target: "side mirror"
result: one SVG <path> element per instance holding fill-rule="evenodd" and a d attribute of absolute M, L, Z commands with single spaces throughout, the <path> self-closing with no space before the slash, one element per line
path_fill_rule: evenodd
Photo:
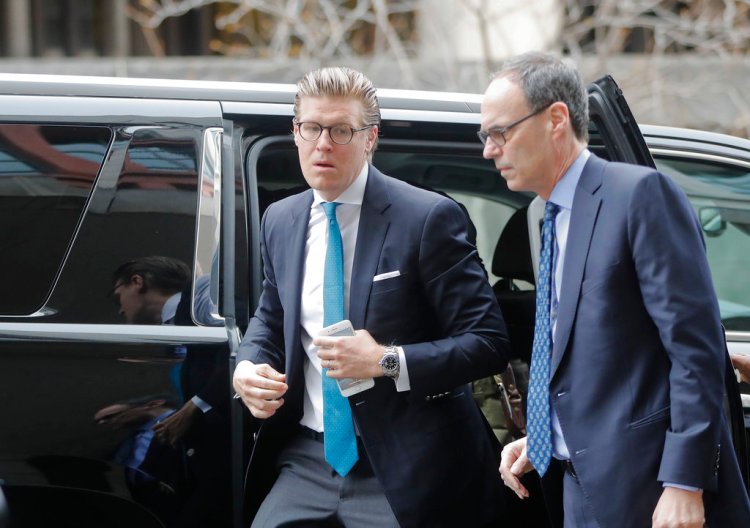
<path fill-rule="evenodd" d="M 699 219 L 703 232 L 709 237 L 717 237 L 724 233 L 726 229 L 726 222 L 722 216 L 720 208 L 716 207 L 704 207 L 699 209 L 698 214 Z"/>

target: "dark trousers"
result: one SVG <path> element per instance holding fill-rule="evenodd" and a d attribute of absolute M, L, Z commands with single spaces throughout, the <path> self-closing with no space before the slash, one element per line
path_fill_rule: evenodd
<path fill-rule="evenodd" d="M 278 462 L 280 473 L 272 489 L 263 502 L 252 524 L 252 528 L 260 528 L 305 526 L 363 528 L 379 527 L 390 528 L 399 526 L 379 483 L 360 444 L 359 460 L 351 471 L 344 477 L 339 476 L 325 461 L 322 441 L 302 432 L 281 452 Z"/>

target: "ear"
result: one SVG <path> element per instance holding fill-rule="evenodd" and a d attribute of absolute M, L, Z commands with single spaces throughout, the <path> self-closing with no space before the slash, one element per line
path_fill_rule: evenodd
<path fill-rule="evenodd" d="M 146 288 L 145 279 L 139 274 L 134 274 L 130 279 L 130 284 L 135 285 L 137 292 L 141 293 L 145 292 Z"/>
<path fill-rule="evenodd" d="M 293 119 L 292 121 L 292 132 L 294 140 L 295 145 L 298 145 L 298 128 Z"/>
<path fill-rule="evenodd" d="M 564 103 L 559 101 L 552 104 L 549 109 L 552 128 L 553 133 L 558 133 L 571 127 L 568 106 Z"/>
<path fill-rule="evenodd" d="M 373 150 L 378 133 L 378 126 L 374 126 L 367 130 L 366 143 L 366 152 L 369 153 Z"/>

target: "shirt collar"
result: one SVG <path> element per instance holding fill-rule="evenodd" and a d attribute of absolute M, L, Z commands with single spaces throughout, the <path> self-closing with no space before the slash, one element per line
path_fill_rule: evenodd
<path fill-rule="evenodd" d="M 169 321 L 173 322 L 176 315 L 177 307 L 181 299 L 181 292 L 178 292 L 169 298 L 165 303 L 162 308 L 161 316 L 163 324 Z"/>
<path fill-rule="evenodd" d="M 561 207 L 571 211 L 576 188 L 584 167 L 591 154 L 589 150 L 584 148 L 562 177 L 556 184 L 548 200 Z"/>
<path fill-rule="evenodd" d="M 362 204 L 369 172 L 369 165 L 366 161 L 358 175 L 348 188 L 343 191 L 334 201 L 337 203 L 342 203 L 356 205 Z M 314 199 L 311 207 L 315 207 L 319 204 L 328 201 L 323 199 L 317 190 L 313 189 L 313 193 Z"/>

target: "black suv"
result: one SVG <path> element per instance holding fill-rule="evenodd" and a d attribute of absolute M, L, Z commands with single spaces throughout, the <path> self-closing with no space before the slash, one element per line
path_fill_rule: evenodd
<path fill-rule="evenodd" d="M 253 422 L 229 393 L 233 357 L 259 294 L 262 275 L 258 234 L 261 214 L 271 202 L 305 188 L 290 131 L 295 87 L 283 85 L 0 75 L 0 322 L 0 421 L 0 479 L 14 527 L 125 527 L 246 526 L 242 513 L 244 469 L 252 447 Z M 731 137 L 670 128 L 638 127 L 614 82 L 607 78 L 591 86 L 591 149 L 602 157 L 658 166 L 686 189 L 703 224 L 730 348 L 737 352 L 750 352 L 750 142 Z M 534 287 L 527 237 L 500 237 L 510 217 L 530 204 L 532 195 L 510 192 L 492 164 L 483 159 L 475 133 L 479 124 L 480 95 L 380 90 L 383 121 L 374 164 L 387 174 L 450 196 L 465 206 L 476 228 L 478 249 L 499 296 L 506 291 L 528 291 Z M 157 255 L 187 264 L 192 276 L 180 296 L 175 321 L 163 325 L 124 320 L 112 300 L 113 274 L 122 264 Z M 154 440 L 151 426 L 210 386 L 216 399 L 173 445 Z M 741 464 L 747 476 L 745 433 L 737 385 L 730 377 L 726 398 Z M 506 316 L 522 326 L 524 314 L 503 303 Z"/>

